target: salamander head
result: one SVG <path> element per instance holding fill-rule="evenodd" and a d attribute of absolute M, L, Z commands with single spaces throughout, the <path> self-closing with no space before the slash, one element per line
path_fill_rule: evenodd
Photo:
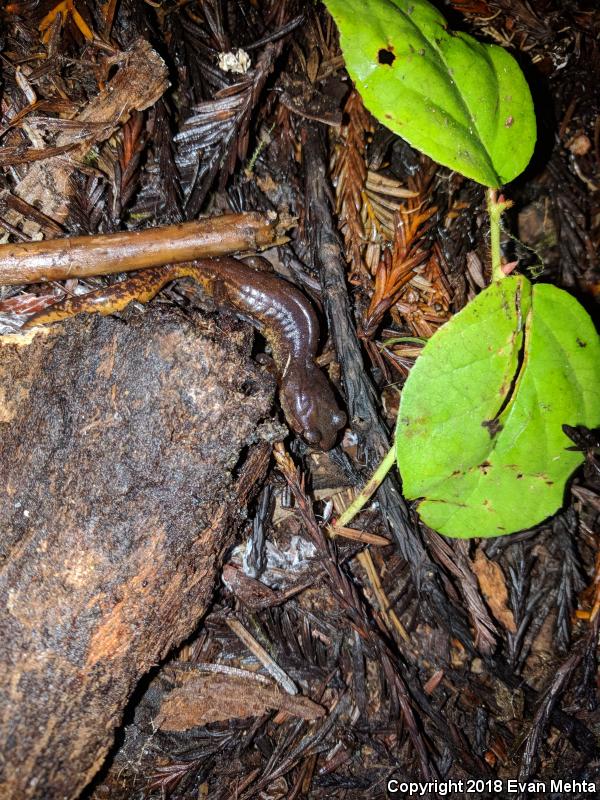
<path fill-rule="evenodd" d="M 346 423 L 346 415 L 339 407 L 330 384 L 322 371 L 313 364 L 309 364 L 302 370 L 288 370 L 281 380 L 280 399 L 283 410 L 290 427 L 310 445 L 325 450 L 331 449 L 335 443 L 339 431 Z"/>

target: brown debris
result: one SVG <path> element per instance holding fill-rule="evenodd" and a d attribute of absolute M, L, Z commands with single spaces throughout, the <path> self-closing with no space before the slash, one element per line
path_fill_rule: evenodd
<path fill-rule="evenodd" d="M 508 606 L 508 593 L 503 573 L 500 566 L 486 557 L 482 550 L 477 549 L 473 563 L 473 570 L 476 575 L 483 596 L 496 620 L 512 633 L 516 633 L 516 627 L 513 613 Z"/>
<path fill-rule="evenodd" d="M 347 258 L 351 265 L 350 281 L 359 282 L 361 278 L 361 270 L 365 269 L 363 257 L 367 239 L 362 217 L 362 212 L 367 174 L 367 166 L 365 162 L 367 136 L 374 129 L 370 115 L 365 109 L 360 96 L 357 91 L 352 91 L 345 104 L 344 111 L 348 121 L 344 128 L 343 141 L 336 148 L 332 165 L 332 177 L 336 192 L 336 211 L 345 243 Z"/>
<path fill-rule="evenodd" d="M 270 709 L 276 709 L 307 720 L 313 720 L 324 716 L 325 710 L 308 698 L 283 692 L 277 685 L 253 673 L 231 672 L 197 674 L 185 672 L 178 676 L 178 685 L 166 696 L 154 721 L 157 728 L 166 731 L 182 731 L 216 721 L 260 716 Z"/>
<path fill-rule="evenodd" d="M 117 71 L 100 92 L 75 118 L 79 131 L 75 140 L 69 132 L 58 136 L 56 148 L 63 152 L 69 151 L 69 160 L 48 152 L 42 161 L 35 161 L 25 176 L 14 189 L 14 193 L 57 222 L 62 224 L 67 216 L 72 189 L 71 180 L 73 165 L 83 158 L 93 145 L 107 139 L 122 125 L 127 122 L 132 111 L 142 111 L 155 103 L 168 86 L 166 65 L 145 39 L 138 39 L 126 52 L 115 55 L 105 66 L 107 73 L 110 66 L 117 66 Z M 35 149 L 29 153 L 35 157 Z"/>

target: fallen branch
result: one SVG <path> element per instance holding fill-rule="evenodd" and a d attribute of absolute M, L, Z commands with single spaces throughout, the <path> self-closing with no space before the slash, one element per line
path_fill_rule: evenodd
<path fill-rule="evenodd" d="M 118 232 L 111 234 L 75 237 L 26 243 L 0 245 L 0 285 L 14 285 L 89 276 L 126 272 L 200 258 L 221 256 L 239 252 L 259 250 L 282 243 L 286 240 L 281 234 L 287 224 L 280 222 L 274 214 L 245 213 L 226 215 L 180 224 L 137 231 Z"/>

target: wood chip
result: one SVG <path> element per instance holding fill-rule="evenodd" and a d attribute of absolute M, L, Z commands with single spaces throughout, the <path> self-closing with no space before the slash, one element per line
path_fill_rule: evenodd
<path fill-rule="evenodd" d="M 513 614 L 508 605 L 508 594 L 504 574 L 500 566 L 491 560 L 479 549 L 476 554 L 472 567 L 477 579 L 482 593 L 495 619 L 512 633 L 516 633 L 516 626 Z"/>
<path fill-rule="evenodd" d="M 212 722 L 243 718 L 251 716 L 259 716 L 272 709 L 283 711 L 287 714 L 307 720 L 315 720 L 325 715 L 325 709 L 308 698 L 298 695 L 292 696 L 280 689 L 274 682 L 268 681 L 253 673 L 236 670 L 236 674 L 190 674 L 182 673 L 179 677 L 183 685 L 176 688 L 166 697 L 154 722 L 156 727 L 166 731 L 181 731 Z"/>

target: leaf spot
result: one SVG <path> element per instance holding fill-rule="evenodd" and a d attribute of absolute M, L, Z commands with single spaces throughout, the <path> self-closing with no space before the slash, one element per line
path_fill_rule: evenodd
<path fill-rule="evenodd" d="M 392 50 L 391 46 L 388 46 L 387 50 L 383 48 L 378 51 L 377 59 L 379 64 L 386 65 L 390 65 L 394 62 L 396 57 Z"/>
<path fill-rule="evenodd" d="M 505 127 L 509 128 L 513 125 L 514 119 L 512 116 L 510 116 L 506 119 L 505 123 Z"/>
<path fill-rule="evenodd" d="M 488 475 L 489 469 L 492 465 L 489 461 L 485 461 L 478 465 L 478 467 L 484 475 Z"/>
<path fill-rule="evenodd" d="M 496 419 L 489 420 L 485 420 L 480 424 L 487 429 L 491 439 L 495 438 L 499 434 L 503 428 L 503 425 Z"/>
<path fill-rule="evenodd" d="M 582 341 L 581 339 L 577 338 L 576 341 L 579 347 L 583 348 L 587 347 L 587 342 Z"/>

